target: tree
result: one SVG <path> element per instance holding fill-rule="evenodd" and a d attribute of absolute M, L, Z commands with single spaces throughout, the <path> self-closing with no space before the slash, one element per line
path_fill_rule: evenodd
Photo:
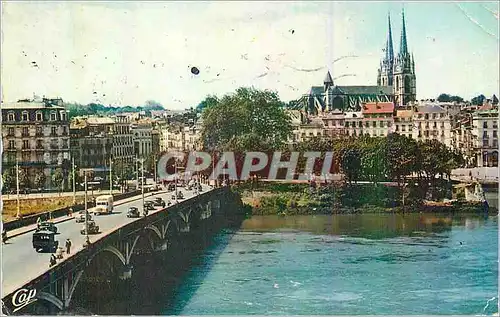
<path fill-rule="evenodd" d="M 64 178 L 62 170 L 59 168 L 57 169 L 56 169 L 52 176 L 52 186 L 58 188 L 60 192 L 61 191 L 63 187 L 63 182 Z"/>
<path fill-rule="evenodd" d="M 406 177 L 417 170 L 418 158 L 418 145 L 415 140 L 406 137 L 395 133 L 387 135 L 385 156 L 388 168 L 388 176 L 397 181 L 400 186 L 406 184 Z"/>
<path fill-rule="evenodd" d="M 471 104 L 474 105 L 482 105 L 484 101 L 487 98 L 482 94 L 478 96 L 471 99 Z"/>
<path fill-rule="evenodd" d="M 342 157 L 341 166 L 344 173 L 349 183 L 350 184 L 358 179 L 361 166 L 361 151 L 357 148 L 349 148 L 344 151 Z"/>
<path fill-rule="evenodd" d="M 36 172 L 34 180 L 34 184 L 35 188 L 43 188 L 45 187 L 46 177 L 44 173 L 43 174 L 43 170 L 40 170 Z"/>
<path fill-rule="evenodd" d="M 202 115 L 204 125 L 201 133 L 204 149 L 232 150 L 236 147 L 248 150 L 262 150 L 262 147 L 279 148 L 285 143 L 291 131 L 290 117 L 284 113 L 283 104 L 275 92 L 258 90 L 253 88 L 238 88 L 234 94 L 226 95 L 221 99 L 211 98 L 210 105 L 206 107 Z"/>
<path fill-rule="evenodd" d="M 29 180 L 29 178 L 27 170 L 23 168 L 19 168 L 19 184 L 20 188 L 25 189 L 30 187 Z M 15 174 L 14 172 L 14 176 L 15 178 Z"/>
<path fill-rule="evenodd" d="M 8 191 L 12 190 L 15 186 L 16 185 L 15 182 L 16 182 L 14 173 L 13 173 L 12 169 L 7 169 L 9 170 L 5 170 L 2 176 L 2 190 Z"/>
<path fill-rule="evenodd" d="M 463 98 L 459 96 L 456 96 L 443 93 L 438 96 L 437 101 L 442 102 L 459 102 L 459 103 L 463 102 Z"/>

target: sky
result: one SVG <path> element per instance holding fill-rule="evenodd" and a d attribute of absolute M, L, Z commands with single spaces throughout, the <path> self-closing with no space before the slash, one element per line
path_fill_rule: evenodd
<path fill-rule="evenodd" d="M 379 65 L 387 37 L 387 15 L 391 15 L 394 50 L 399 51 L 401 24 L 401 13 L 404 7 L 409 50 L 414 53 L 417 85 L 417 99 L 435 98 L 441 93 L 448 93 L 469 99 L 482 93 L 488 97 L 499 92 L 499 26 L 497 2 L 266 2 L 177 2 L 17 2 L 2 3 L 2 22 L 1 73 L 2 103 L 35 96 L 60 97 L 69 102 L 89 103 L 93 102 L 116 106 L 143 105 L 146 100 L 155 100 L 169 109 L 182 109 L 196 106 L 208 95 L 223 96 L 242 86 L 273 90 L 285 101 L 297 99 L 314 85 L 322 85 L 327 69 L 331 71 L 335 85 L 375 85 Z M 191 73 L 192 66 L 199 69 L 199 75 Z"/>

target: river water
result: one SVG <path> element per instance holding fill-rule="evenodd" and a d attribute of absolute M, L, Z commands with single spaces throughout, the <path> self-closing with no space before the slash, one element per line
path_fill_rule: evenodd
<path fill-rule="evenodd" d="M 162 309 L 164 314 L 200 315 L 247 314 L 282 315 L 312 314 L 317 315 L 349 314 L 492 314 L 498 311 L 498 228 L 497 217 L 483 217 L 476 215 L 410 214 L 404 215 L 364 214 L 359 215 L 309 216 L 255 216 L 244 221 L 240 229 L 234 232 L 227 231 L 217 235 L 211 247 L 200 256 L 199 260 L 185 276 L 171 302 Z"/>

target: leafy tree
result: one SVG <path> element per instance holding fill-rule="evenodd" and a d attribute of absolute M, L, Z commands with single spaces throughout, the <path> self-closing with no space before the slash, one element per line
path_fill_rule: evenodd
<path fill-rule="evenodd" d="M 447 94 L 443 93 L 438 96 L 437 101 L 442 102 L 463 102 L 463 98 L 458 96 L 454 96 Z"/>
<path fill-rule="evenodd" d="M 374 138 L 365 141 L 362 148 L 362 156 L 361 160 L 362 174 L 369 180 L 375 183 L 384 179 L 388 169 L 387 165 L 387 161 L 385 158 L 385 150 L 386 142 L 385 138 Z"/>
<path fill-rule="evenodd" d="M 59 168 L 55 170 L 55 171 L 52 175 L 52 186 L 58 188 L 60 192 L 61 191 L 62 191 L 63 186 L 63 182 L 64 178 L 62 170 Z"/>
<path fill-rule="evenodd" d="M 9 170 L 5 170 L 2 176 L 2 190 L 8 191 L 12 190 L 15 186 L 16 185 L 15 182 L 16 182 L 14 173 L 13 172 L 10 168 Z"/>
<path fill-rule="evenodd" d="M 27 170 L 23 168 L 19 168 L 19 183 L 20 189 L 25 189 L 30 187 L 29 180 L 29 176 Z M 14 176 L 15 177 L 15 174 L 14 172 Z M 16 179 L 14 178 L 14 180 Z"/>
<path fill-rule="evenodd" d="M 484 101 L 487 98 L 482 94 L 478 96 L 471 99 L 471 104 L 474 105 L 482 105 Z"/>
<path fill-rule="evenodd" d="M 229 150 L 236 148 L 244 148 L 248 150 L 262 150 L 262 146 L 272 148 L 280 148 L 287 139 L 291 131 L 290 119 L 282 109 L 282 103 L 275 92 L 257 90 L 253 88 L 238 88 L 234 94 L 226 95 L 220 100 L 214 98 L 210 99 L 210 106 L 206 107 L 202 115 L 204 122 L 202 133 L 203 144 L 206 149 Z"/>
<path fill-rule="evenodd" d="M 414 140 L 398 134 L 394 133 L 387 136 L 385 156 L 388 168 L 388 174 L 391 179 L 396 180 L 400 185 L 405 184 L 407 175 L 410 175 L 417 170 L 418 156 L 418 145 Z"/>
<path fill-rule="evenodd" d="M 35 188 L 43 188 L 45 187 L 46 177 L 44 173 L 43 174 L 43 170 L 40 170 L 36 172 L 34 179 L 34 184 Z"/>
<path fill-rule="evenodd" d="M 361 152 L 358 148 L 349 148 L 344 151 L 342 157 L 341 166 L 344 173 L 350 185 L 354 181 L 358 180 L 361 168 Z"/>

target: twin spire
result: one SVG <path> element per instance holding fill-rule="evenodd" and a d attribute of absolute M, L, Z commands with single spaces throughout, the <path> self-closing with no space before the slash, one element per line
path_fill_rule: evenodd
<path fill-rule="evenodd" d="M 394 54 L 392 38 L 392 32 L 390 16 L 388 13 L 388 26 L 389 26 L 387 39 L 385 51 L 385 58 L 386 62 L 392 63 L 394 59 Z M 402 12 L 402 26 L 400 44 L 400 49 L 399 56 L 404 57 L 408 56 L 408 49 L 406 33 L 405 19 L 404 14 L 404 9 Z"/>

